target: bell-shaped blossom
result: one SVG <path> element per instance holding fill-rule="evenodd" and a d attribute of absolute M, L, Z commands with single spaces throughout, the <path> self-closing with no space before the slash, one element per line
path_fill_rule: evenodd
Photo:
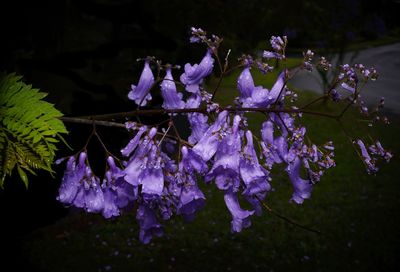
<path fill-rule="evenodd" d="M 161 196 L 163 191 L 164 185 L 164 180 L 163 173 L 161 167 L 161 159 L 159 156 L 157 159 L 157 147 L 153 145 L 148 157 L 147 164 L 143 171 L 139 174 L 139 182 L 142 186 L 142 194 L 145 194 L 149 196 Z"/>
<path fill-rule="evenodd" d="M 240 159 L 240 175 L 243 181 L 245 186 L 243 194 L 247 201 L 251 203 L 257 215 L 261 215 L 262 209 L 259 201 L 264 199 L 267 192 L 271 190 L 271 187 L 268 181 L 269 179 L 269 173 L 259 164 L 258 160 L 253 144 L 253 137 L 251 131 L 247 131 L 246 134 L 247 143 L 243 151 L 243 155 Z"/>
<path fill-rule="evenodd" d="M 250 67 L 246 66 L 240 75 L 237 82 L 237 86 L 239 90 L 240 94 L 239 100 L 242 104 L 243 107 L 267 107 L 271 104 L 275 102 L 278 98 L 282 99 L 284 95 L 284 81 L 285 71 L 281 72 L 271 90 L 266 89 L 261 86 L 255 86 L 253 78 L 250 72 Z"/>
<path fill-rule="evenodd" d="M 126 183 L 130 186 L 129 184 L 124 181 L 123 176 L 122 170 L 116 166 L 113 157 L 109 156 L 107 159 L 108 165 L 108 169 L 105 175 L 105 179 L 103 180 L 102 187 L 104 198 L 104 208 L 102 214 L 105 218 L 109 218 L 121 215 L 120 214 L 119 205 L 118 201 L 127 201 L 126 198 L 133 197 L 134 199 L 134 191 L 128 192 L 124 190 L 127 188 L 121 187 L 122 183 Z M 121 196 L 121 200 L 117 199 Z M 117 183 L 118 179 L 120 181 Z M 128 195 L 130 193 L 133 195 Z M 125 206 L 128 204 L 127 202 Z"/>
<path fill-rule="evenodd" d="M 211 55 L 211 49 L 208 49 L 206 54 L 203 58 L 199 64 L 190 65 L 189 63 L 185 64 L 184 68 L 185 72 L 181 75 L 180 79 L 182 83 L 186 86 L 186 91 L 193 93 L 199 93 L 200 89 L 199 90 L 199 86 L 203 81 L 203 79 L 211 73 L 213 68 L 214 60 Z"/>
<path fill-rule="evenodd" d="M 137 133 L 134 138 L 132 138 L 126 147 L 121 150 L 121 154 L 125 156 L 129 156 L 136 147 L 137 147 L 142 136 L 147 130 L 147 126 L 143 126 L 141 127 L 140 127 Z"/>
<path fill-rule="evenodd" d="M 140 106 L 145 106 L 148 100 L 149 102 L 152 98 L 150 92 L 149 92 L 154 83 L 154 76 L 152 72 L 150 67 L 149 60 L 145 60 L 144 68 L 141 74 L 139 81 L 137 85 L 131 85 L 131 90 L 128 94 L 128 98 L 135 101 L 136 104 Z"/>
<path fill-rule="evenodd" d="M 232 127 L 228 132 L 219 145 L 214 159 L 214 163 L 210 172 L 206 175 L 205 180 L 207 182 L 215 179 L 216 184 L 218 188 L 222 190 L 226 190 L 230 188 L 235 191 L 239 188 L 239 168 L 241 144 L 241 139 L 239 131 L 239 126 L 241 119 L 237 114 L 234 118 Z"/>
<path fill-rule="evenodd" d="M 134 186 L 139 186 L 139 177 L 142 172 L 146 167 L 147 159 L 147 155 L 150 150 L 155 143 L 152 143 L 153 139 L 156 134 L 157 130 L 156 128 L 152 128 L 149 132 L 144 138 L 140 139 L 138 146 L 131 157 L 124 170 L 124 179 L 129 183 Z"/>
<path fill-rule="evenodd" d="M 186 221 L 192 221 L 194 218 L 196 213 L 204 207 L 205 203 L 205 197 L 201 190 L 197 187 L 196 183 L 191 175 L 187 175 L 190 181 L 183 185 L 179 199 L 179 202 L 177 206 L 177 213 L 182 215 Z"/>
<path fill-rule="evenodd" d="M 231 227 L 231 231 L 234 232 L 241 232 L 242 229 L 245 228 L 249 227 L 251 225 L 250 216 L 254 214 L 254 211 L 243 210 L 240 206 L 238 199 L 237 194 L 232 192 L 232 190 L 229 190 L 224 193 L 224 198 L 226 205 L 232 216 Z"/>
<path fill-rule="evenodd" d="M 85 185 L 85 190 L 84 201 L 85 209 L 87 212 L 94 213 L 98 213 L 103 211 L 104 207 L 104 197 L 103 192 L 101 188 L 100 181 L 97 177 L 94 176 L 89 166 L 86 169 L 86 179 L 84 182 L 89 185 L 86 187 Z"/>
<path fill-rule="evenodd" d="M 262 124 L 261 134 L 263 142 L 261 144 L 265 158 L 265 162 L 267 166 L 271 169 L 274 163 L 281 163 L 282 161 L 281 157 L 279 156 L 276 139 L 274 139 L 274 124 L 270 121 L 268 120 Z"/>
<path fill-rule="evenodd" d="M 363 142 L 359 139 L 358 138 L 357 143 L 361 151 L 361 155 L 365 164 L 367 168 L 367 172 L 370 174 L 373 174 L 377 172 L 378 170 L 378 169 L 375 164 L 375 160 L 371 158 L 371 157 L 368 151 Z"/>
<path fill-rule="evenodd" d="M 75 157 L 73 155 L 68 159 L 66 169 L 63 176 L 61 185 L 59 189 L 59 194 L 57 200 L 64 204 L 68 205 L 72 204 L 77 194 L 78 190 L 80 186 L 80 182 L 83 178 L 85 174 L 85 167 L 86 153 L 82 152 L 79 157 L 78 165 L 76 165 Z"/>
<path fill-rule="evenodd" d="M 208 120 L 208 116 L 204 114 L 195 112 L 193 113 L 189 113 L 187 114 L 191 129 L 191 134 L 188 139 L 189 143 L 194 144 L 196 144 L 201 138 L 209 127 Z M 186 104 L 186 108 L 197 108 L 200 106 L 201 102 L 201 96 L 198 94 L 192 94 L 187 100 Z"/>
<path fill-rule="evenodd" d="M 166 71 L 166 75 L 164 79 L 160 85 L 161 90 L 161 94 L 163 98 L 164 102 L 163 101 L 162 107 L 165 109 L 181 109 L 185 107 L 185 102 L 183 102 L 182 97 L 182 93 L 178 93 L 177 90 L 176 85 L 173 78 L 170 67 L 168 67 Z"/>
<path fill-rule="evenodd" d="M 206 162 L 212 158 L 216 152 L 221 139 L 221 135 L 224 125 L 226 125 L 228 113 L 227 111 L 222 111 L 218 116 L 216 121 L 209 127 L 201 138 L 196 145 L 192 148 L 193 152 L 199 156 Z"/>
<path fill-rule="evenodd" d="M 301 160 L 297 157 L 293 162 L 289 163 L 287 169 L 286 169 L 289 175 L 294 191 L 292 195 L 292 199 L 295 203 L 300 204 L 302 204 L 304 200 L 310 198 L 312 189 L 312 183 L 308 180 L 306 180 L 300 177 Z"/>
<path fill-rule="evenodd" d="M 240 159 L 240 175 L 245 185 L 245 189 L 243 194 L 248 195 L 255 195 L 259 193 L 263 193 L 270 190 L 271 187 L 268 181 L 269 177 L 267 171 L 259 164 L 258 160 L 253 144 L 253 137 L 251 131 L 248 130 L 246 133 L 246 137 L 247 143 L 243 151 L 243 155 Z"/>
<path fill-rule="evenodd" d="M 140 228 L 139 236 L 139 240 L 144 244 L 148 244 L 154 236 L 160 237 L 163 235 L 163 231 L 162 227 L 158 221 L 157 218 L 155 211 L 151 208 L 146 205 L 139 205 L 138 209 L 137 210 L 136 218 L 138 221 Z"/>
<path fill-rule="evenodd" d="M 189 149 L 185 146 L 183 146 L 181 150 L 182 157 L 181 162 L 179 166 L 179 172 L 181 172 L 185 171 L 189 173 L 193 173 L 198 172 L 196 173 L 202 174 L 206 173 L 208 169 L 207 165 L 201 157 L 196 154 L 190 149 Z"/>

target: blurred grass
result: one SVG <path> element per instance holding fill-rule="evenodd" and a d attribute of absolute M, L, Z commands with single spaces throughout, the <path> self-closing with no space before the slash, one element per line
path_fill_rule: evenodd
<path fill-rule="evenodd" d="M 26 238 L 25 253 L 34 270 L 47 271 L 237 271 L 395 271 L 399 268 L 397 261 L 399 245 L 399 221 L 400 187 L 397 176 L 400 165 L 399 156 L 400 144 L 397 139 L 400 132 L 400 121 L 398 116 L 392 116 L 392 124 L 388 126 L 375 126 L 376 134 L 384 146 L 394 151 L 395 156 L 389 164 L 382 164 L 379 173 L 375 176 L 367 175 L 361 162 L 335 121 L 305 114 L 301 121 L 307 126 L 309 136 L 317 145 L 332 139 L 335 143 L 337 167 L 327 171 L 320 183 L 315 186 L 312 197 L 300 206 L 288 202 L 292 192 L 292 188 L 282 168 L 274 171 L 272 184 L 275 191 L 269 194 L 266 201 L 272 208 L 293 220 L 321 231 L 321 235 L 309 232 L 292 225 L 266 212 L 260 217 L 253 217 L 251 227 L 238 234 L 230 234 L 230 216 L 224 204 L 222 194 L 212 185 L 200 184 L 208 199 L 206 207 L 192 223 L 184 223 L 179 217 L 165 223 L 165 236 L 155 239 L 148 245 L 142 245 L 137 241 L 138 229 L 134 214 L 127 214 L 113 221 L 107 221 L 98 216 L 72 211 L 70 215 L 53 225 L 39 230 Z M 223 83 L 217 97 L 223 103 L 237 95 L 235 88 L 238 72 L 230 74 Z M 344 123 L 348 130 L 359 134 L 366 125 L 361 123 L 354 127 L 355 112 L 349 112 Z M 260 130 L 263 114 L 249 114 L 249 127 L 255 131 Z M 264 77 L 254 72 L 256 85 L 265 84 L 269 89 L 277 74 Z M 315 94 L 303 91 L 299 96 L 299 106 L 314 98 Z M 329 103 L 314 105 L 312 110 L 329 111 L 335 107 Z M 210 85 L 215 84 L 215 79 L 211 79 Z"/>

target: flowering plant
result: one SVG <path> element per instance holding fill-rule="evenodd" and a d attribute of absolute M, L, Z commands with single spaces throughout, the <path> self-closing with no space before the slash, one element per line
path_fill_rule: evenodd
<path fill-rule="evenodd" d="M 361 114 L 369 118 L 371 126 L 376 121 L 388 121 L 379 115 L 379 110 L 384 104 L 383 98 L 375 110 L 370 112 L 360 97 L 361 85 L 378 77 L 375 68 L 367 68 L 361 64 L 340 66 L 341 73 L 334 79 L 329 90 L 322 96 L 299 108 L 292 106 L 297 94 L 288 88 L 287 83 L 299 70 L 332 69 L 330 64 L 323 56 L 315 62 L 312 50 L 305 51 L 303 64 L 292 70 L 284 68 L 279 74 L 271 89 L 255 85 L 251 70 L 258 69 L 265 75 L 274 69 L 273 61 L 286 62 L 285 50 L 288 42 L 286 37 L 270 37 L 271 50 L 265 50 L 260 59 L 244 54 L 236 66 L 229 67 L 229 50 L 223 62 L 219 55 L 219 48 L 223 39 L 215 35 L 208 36 L 201 28 L 192 28 L 190 42 L 206 44 L 205 57 L 197 64 L 185 64 L 179 81 L 174 79 L 172 70 L 181 68 L 148 57 L 144 59 L 144 68 L 137 84 L 132 85 L 127 97 L 139 106 L 135 111 L 86 117 L 62 117 L 63 121 L 93 124 L 93 131 L 88 141 L 95 135 L 104 147 L 107 157 L 107 170 L 102 180 L 94 175 L 88 162 L 86 146 L 75 155 L 58 161 L 67 160 L 66 169 L 59 192 L 58 200 L 68 206 L 75 206 L 91 213 L 100 213 L 106 218 L 115 217 L 128 210 L 135 210 L 140 229 L 139 238 L 143 243 L 149 243 L 153 236 L 161 236 L 163 232 L 161 222 L 178 214 L 190 222 L 206 203 L 206 197 L 199 187 L 199 182 L 212 183 L 223 193 L 225 203 L 232 217 L 231 232 L 239 232 L 251 225 L 251 216 L 262 214 L 262 208 L 272 211 L 265 203 L 266 196 L 273 191 L 271 170 L 278 165 L 283 165 L 294 190 L 290 200 L 299 205 L 311 196 L 313 186 L 318 183 L 326 170 L 335 166 L 333 142 L 327 139 L 326 143 L 319 145 L 312 143 L 307 136 L 307 130 L 301 123 L 302 114 L 310 114 L 340 121 L 352 105 L 359 108 Z M 121 151 L 122 159 L 110 153 L 105 146 L 96 130 L 96 125 L 123 127 L 132 133 L 133 137 Z M 370 174 L 376 173 L 378 159 L 389 161 L 392 156 L 377 140 L 366 146 L 365 139 L 351 139 Z M 215 102 L 215 96 L 224 77 L 234 69 L 242 69 L 237 81 L 238 96 L 230 106 L 224 107 Z M 168 118 L 160 124 L 142 124 L 140 120 L 121 123 L 106 121 L 140 114 L 168 114 Z M 338 114 L 311 111 L 308 107 L 324 98 L 345 104 Z M 248 113 L 257 112 L 266 116 L 259 132 L 251 131 L 248 125 Z M 176 125 L 176 115 L 185 115 L 190 126 L 190 135 L 186 140 L 181 136 Z M 162 109 L 139 109 L 150 104 L 152 99 L 151 93 L 158 85 L 163 99 Z M 219 78 L 216 88 L 210 91 L 203 82 L 212 72 L 216 63 L 219 70 Z M 240 205 L 241 200 L 248 202 L 252 208 L 245 209 Z M 152 64 L 157 70 L 157 77 L 153 73 Z M 178 86 L 183 88 L 184 92 L 178 91 Z"/>

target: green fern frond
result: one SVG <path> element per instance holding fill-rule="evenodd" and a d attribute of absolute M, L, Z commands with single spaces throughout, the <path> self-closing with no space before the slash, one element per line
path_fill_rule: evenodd
<path fill-rule="evenodd" d="M 56 148 L 55 144 L 60 141 L 65 141 L 60 134 L 64 133 L 68 133 L 63 123 L 59 118 L 63 114 L 55 108 L 54 105 L 43 100 L 48 95 L 21 81 L 22 77 L 14 74 L 8 74 L 0 73 L 0 186 L 2 187 L 6 177 L 11 175 L 15 166 L 22 181 L 28 187 L 28 179 L 26 172 L 35 174 L 35 170 L 41 169 L 53 173 L 51 168 L 55 155 Z"/>

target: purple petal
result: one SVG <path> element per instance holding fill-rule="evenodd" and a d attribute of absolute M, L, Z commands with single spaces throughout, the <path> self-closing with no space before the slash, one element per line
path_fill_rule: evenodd
<path fill-rule="evenodd" d="M 149 64 L 149 60 L 146 60 L 145 63 L 144 68 L 142 72 L 137 86 L 133 85 L 131 85 L 131 90 L 128 94 L 128 98 L 135 101 L 136 104 L 140 106 L 145 106 L 148 100 L 149 102 L 152 98 L 149 92 L 150 89 L 154 83 L 154 77 Z M 143 101 L 141 105 L 138 104 L 142 102 L 140 101 Z"/>
<path fill-rule="evenodd" d="M 194 64 L 193 66 L 188 63 L 184 66 L 185 72 L 181 75 L 180 79 L 183 84 L 186 85 L 186 89 L 188 92 L 197 93 L 199 92 L 199 86 L 202 82 L 204 78 L 212 72 L 214 60 L 211 56 L 211 51 L 207 49 L 207 53 L 199 64 Z"/>
<path fill-rule="evenodd" d="M 237 195 L 231 191 L 227 191 L 224 195 L 224 199 L 227 207 L 229 210 L 232 216 L 231 227 L 231 231 L 234 232 L 241 232 L 242 229 L 245 228 L 249 227 L 251 225 L 250 216 L 255 212 L 241 209 L 240 205 L 238 201 Z"/>
<path fill-rule="evenodd" d="M 292 199 L 295 203 L 300 204 L 302 204 L 304 200 L 310 198 L 312 189 L 312 185 L 310 181 L 309 180 L 305 180 L 300 177 L 300 173 L 301 161 L 298 157 L 292 162 L 288 164 L 287 171 L 288 173 L 294 189 L 294 191 L 292 195 Z"/>
<path fill-rule="evenodd" d="M 159 223 L 155 214 L 154 210 L 144 205 L 140 205 L 137 211 L 136 219 L 137 219 L 140 227 L 139 240 L 144 244 L 148 244 L 151 240 L 153 236 L 161 237 L 163 233 L 162 227 Z"/>
<path fill-rule="evenodd" d="M 182 94 L 177 92 L 177 90 L 176 85 L 172 76 L 171 69 L 172 68 L 167 68 L 166 75 L 164 79 L 160 85 L 161 89 L 161 94 L 164 100 L 164 102 L 162 106 L 164 109 L 181 109 L 185 107 L 185 103 L 182 100 Z"/>

